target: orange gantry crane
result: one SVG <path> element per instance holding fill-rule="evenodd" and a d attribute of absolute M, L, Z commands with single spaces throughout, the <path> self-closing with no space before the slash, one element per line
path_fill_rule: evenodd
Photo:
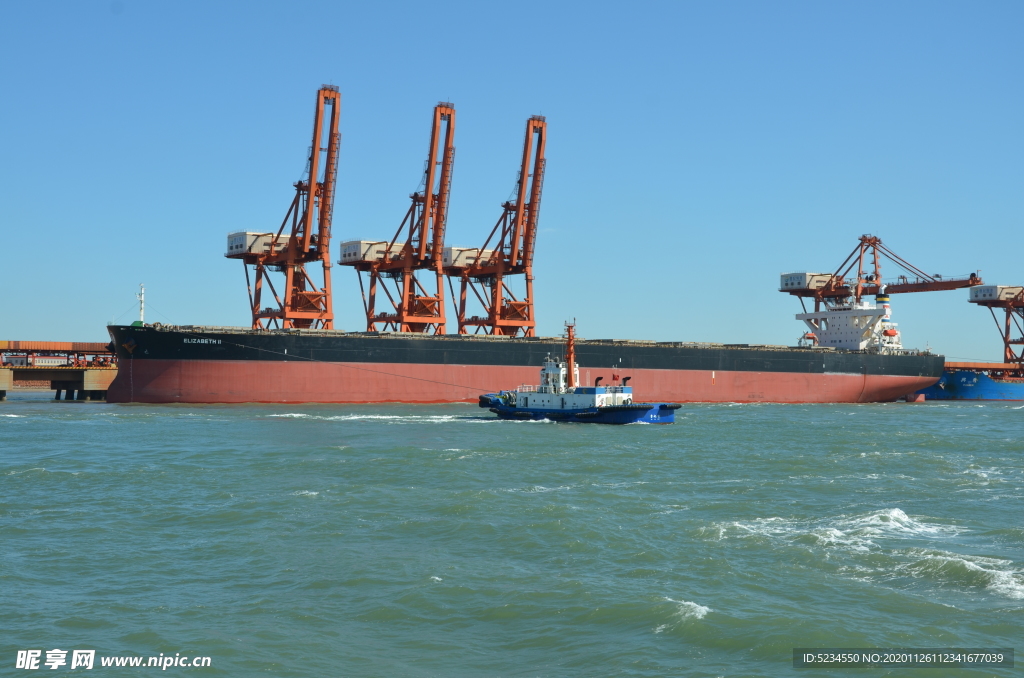
<path fill-rule="evenodd" d="M 458 278 L 460 282 L 458 317 L 458 333 L 467 334 L 470 327 L 476 333 L 516 336 L 535 336 L 535 323 L 532 269 L 545 166 L 546 120 L 541 115 L 528 118 L 515 200 L 502 203 L 503 212 L 480 249 L 451 248 L 445 249 L 445 272 L 449 279 Z M 507 276 L 523 275 L 525 279 L 525 293 L 521 299 L 516 297 L 507 283 Z M 467 317 L 467 291 L 471 291 L 485 311 L 483 315 Z"/>
<path fill-rule="evenodd" d="M 254 329 L 267 329 L 271 327 L 333 329 L 331 294 L 329 246 L 340 142 L 340 94 L 337 86 L 323 85 L 317 93 L 312 142 L 305 179 L 294 183 L 295 196 L 277 233 L 238 232 L 229 235 L 227 257 L 242 260 L 245 269 Z M 318 287 L 305 266 L 319 261 L 322 265 L 322 286 Z M 270 270 L 284 273 L 284 286 L 279 294 L 269 275 Z M 263 286 L 266 282 L 277 306 L 263 307 Z M 255 290 L 249 282 L 249 265 L 255 267 Z"/>
<path fill-rule="evenodd" d="M 422 190 L 411 194 L 411 204 L 394 237 L 389 242 L 351 241 L 342 244 L 340 264 L 354 267 L 358 272 L 367 320 L 367 331 L 392 331 L 445 334 L 445 322 L 443 274 L 443 249 L 454 158 L 455 109 L 453 103 L 441 102 L 434 109 L 431 137 Z M 419 270 L 434 271 L 434 292 L 430 294 L 415 274 Z M 380 290 L 384 291 L 393 310 L 377 311 L 377 296 Z M 369 294 L 367 299 L 362 277 L 363 272 L 369 273 Z M 394 293 L 388 289 L 387 280 L 393 281 Z"/>
<path fill-rule="evenodd" d="M 1008 365 L 1015 365 L 1021 376 L 1024 376 L 1024 286 L 985 286 L 971 290 L 970 302 L 989 308 L 1001 336 L 1004 347 L 1003 361 Z M 996 316 L 996 308 L 1003 308 L 1005 316 L 1002 323 Z"/>
<path fill-rule="evenodd" d="M 870 235 L 864 235 L 859 238 L 859 243 L 834 273 L 784 274 L 781 290 L 797 297 L 814 299 L 816 312 L 820 311 L 823 302 L 828 306 L 846 304 L 851 298 L 855 302 L 860 302 L 862 297 L 879 294 L 884 289 L 885 294 L 950 290 L 983 285 L 982 279 L 975 273 L 961 277 L 944 277 L 940 275 L 929 275 L 906 261 L 884 246 L 880 238 Z M 883 283 L 881 271 L 883 257 L 896 265 L 904 271 L 892 283 Z"/>

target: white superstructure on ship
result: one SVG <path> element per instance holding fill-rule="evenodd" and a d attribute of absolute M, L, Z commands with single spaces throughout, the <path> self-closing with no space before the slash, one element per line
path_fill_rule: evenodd
<path fill-rule="evenodd" d="M 883 285 L 873 301 L 863 299 L 858 302 L 852 297 L 839 303 L 826 299 L 819 310 L 797 314 L 795 319 L 802 320 L 809 330 L 802 340 L 826 347 L 883 353 L 896 353 L 903 349 L 898 323 L 892 323 L 890 301 Z M 817 278 L 829 278 L 831 274 L 791 273 L 782 275 L 780 287 L 783 291 L 792 286 L 813 287 Z"/>

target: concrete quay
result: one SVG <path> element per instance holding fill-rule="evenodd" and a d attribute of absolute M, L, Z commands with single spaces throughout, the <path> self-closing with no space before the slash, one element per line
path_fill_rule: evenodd
<path fill-rule="evenodd" d="M 5 400 L 8 391 L 13 389 L 19 382 L 28 382 L 49 381 L 51 389 L 55 391 L 54 400 L 61 400 L 76 401 L 105 400 L 108 387 L 117 374 L 117 366 L 98 367 L 94 366 L 7 366 L 0 368 L 0 401 Z"/>

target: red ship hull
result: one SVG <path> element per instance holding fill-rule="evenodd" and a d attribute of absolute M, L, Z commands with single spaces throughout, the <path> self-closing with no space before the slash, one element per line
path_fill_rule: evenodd
<path fill-rule="evenodd" d="M 319 362 L 315 363 L 224 360 L 127 359 L 121 362 L 119 373 L 107 394 L 108 402 L 181 403 L 349 403 L 398 402 L 413 403 L 476 402 L 480 394 L 536 382 L 537 368 L 526 366 L 345 362 Z M 889 401 L 934 384 L 936 377 L 904 375 L 643 369 L 629 369 L 624 373 L 644 400 L 674 402 L 704 402 L 847 403 Z M 580 368 L 581 380 L 588 384 L 601 375 L 608 384 L 612 376 L 611 368 Z"/>

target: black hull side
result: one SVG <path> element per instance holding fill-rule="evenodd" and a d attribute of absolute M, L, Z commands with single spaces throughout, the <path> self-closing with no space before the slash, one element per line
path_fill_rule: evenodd
<path fill-rule="evenodd" d="M 540 367 L 547 355 L 560 356 L 564 353 L 564 341 L 547 338 L 514 339 L 450 335 L 437 337 L 365 333 L 324 333 L 224 331 L 210 328 L 170 329 L 148 327 L 112 326 L 108 328 L 120 360 L 185 360 L 424 364 Z M 644 342 L 577 340 L 577 362 L 581 367 L 604 368 L 812 374 L 842 374 L 941 377 L 945 358 L 928 354 L 885 355 L 821 349 L 726 346 Z"/>

